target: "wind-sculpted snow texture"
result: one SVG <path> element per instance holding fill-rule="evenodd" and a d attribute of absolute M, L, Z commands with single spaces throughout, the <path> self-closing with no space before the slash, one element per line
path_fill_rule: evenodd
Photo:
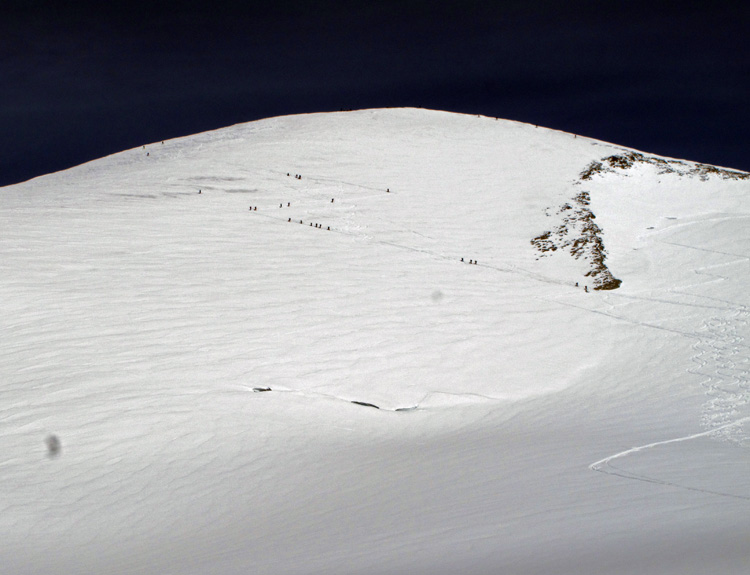
<path fill-rule="evenodd" d="M 750 182 L 743 172 L 653 156 L 561 132 L 499 119 L 411 109 L 390 109 L 275 118 L 130 150 L 72 169 L 0 190 L 0 485 L 0 571 L 15 574 L 431 574 L 746 574 L 750 525 L 748 257 L 750 250 Z"/>

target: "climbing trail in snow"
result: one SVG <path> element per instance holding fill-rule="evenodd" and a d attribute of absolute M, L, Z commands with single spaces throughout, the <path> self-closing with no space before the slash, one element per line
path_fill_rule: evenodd
<path fill-rule="evenodd" d="M 421 254 L 437 260 L 456 262 L 461 261 L 455 249 L 450 255 L 446 250 L 436 251 L 436 250 L 378 238 L 365 232 L 363 227 L 354 223 L 350 213 L 344 216 L 346 223 L 342 226 L 327 223 L 323 217 L 317 218 L 307 215 L 300 218 L 298 213 L 291 217 L 286 210 L 282 215 L 276 215 L 276 209 L 271 213 L 259 212 L 251 210 L 253 216 L 284 222 L 333 233 L 362 239 L 377 244 Z M 355 199 L 364 200 L 385 197 L 389 194 L 398 195 L 398 191 L 369 186 L 317 175 L 303 177 L 303 182 L 322 183 L 332 183 L 339 186 L 335 193 L 342 201 L 334 205 L 338 208 L 344 205 L 351 210 L 357 207 L 345 193 L 345 188 L 354 188 Z M 474 265 L 499 272 L 519 275 L 535 281 L 551 284 L 570 286 L 571 282 L 560 280 L 547 275 L 525 269 L 517 265 L 483 261 Z M 400 226 L 388 220 L 390 229 L 400 231 L 417 237 L 422 240 L 437 241 L 428 235 L 404 226 Z M 295 200 L 293 208 L 303 205 L 307 207 L 317 204 L 329 206 L 329 201 L 316 198 L 307 198 L 302 200 Z M 276 172 L 267 172 L 287 179 L 286 172 Z M 330 190 L 323 194 L 315 192 L 322 197 L 328 198 Z M 291 184 L 286 186 L 295 191 L 300 191 Z M 281 203 L 282 207 L 286 201 L 282 197 Z M 370 192 L 363 195 L 361 189 Z"/>

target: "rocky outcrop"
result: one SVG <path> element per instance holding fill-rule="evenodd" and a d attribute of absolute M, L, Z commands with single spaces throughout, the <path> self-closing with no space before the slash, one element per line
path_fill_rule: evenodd
<path fill-rule="evenodd" d="M 590 209 L 590 196 L 588 192 L 582 190 L 571 201 L 564 204 L 557 210 L 556 215 L 560 217 L 562 223 L 550 230 L 545 232 L 531 240 L 532 245 L 539 251 L 542 257 L 550 255 L 555 252 L 560 251 L 567 252 L 576 259 L 586 260 L 589 264 L 589 269 L 584 275 L 592 279 L 592 289 L 597 290 L 608 290 L 615 289 L 620 286 L 621 280 L 615 278 L 605 264 L 606 252 L 602 238 L 602 231 L 595 221 L 596 217 Z"/>

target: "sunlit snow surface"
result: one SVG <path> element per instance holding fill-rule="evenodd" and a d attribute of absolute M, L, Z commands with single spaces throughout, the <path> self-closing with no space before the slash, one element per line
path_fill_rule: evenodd
<path fill-rule="evenodd" d="M 132 150 L 0 191 L 0 572 L 16 574 L 422 574 L 747 573 L 750 568 L 750 410 L 749 320 L 750 180 L 663 173 L 648 163 L 580 179 L 589 163 L 626 150 L 601 142 L 500 119 L 418 110 L 369 110 L 269 119 Z M 619 290 L 585 292 L 585 263 L 562 253 L 542 258 L 529 241 L 553 225 L 554 209 L 586 189 Z"/>

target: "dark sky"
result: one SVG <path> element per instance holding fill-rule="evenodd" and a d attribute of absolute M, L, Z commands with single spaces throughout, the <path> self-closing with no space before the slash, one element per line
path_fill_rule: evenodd
<path fill-rule="evenodd" d="M 413 106 L 495 116 L 547 126 L 661 154 L 747 170 L 750 166 L 746 136 L 750 127 L 750 3 L 660 2 L 461 1 L 283 2 L 92 2 L 70 1 L 62 8 L 50 2 L 5 0 L 0 16 L 0 185 L 13 183 L 146 143 L 276 115 L 374 107 Z"/>

